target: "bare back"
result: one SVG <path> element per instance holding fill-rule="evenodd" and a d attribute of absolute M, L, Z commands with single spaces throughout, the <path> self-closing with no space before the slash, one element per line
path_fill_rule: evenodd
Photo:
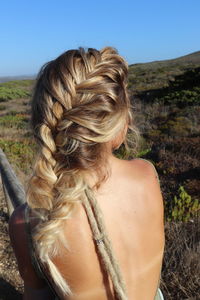
<path fill-rule="evenodd" d="M 129 299 L 142 299 L 149 300 L 154 298 L 159 283 L 164 245 L 163 220 L 163 205 L 156 174 L 152 166 L 144 160 L 124 161 L 112 158 L 111 163 L 111 175 L 107 181 L 103 183 L 97 193 L 96 198 L 103 214 L 107 232 L 113 246 L 115 255 L 119 263 L 127 287 Z M 71 219 L 66 221 L 65 234 L 71 251 L 67 251 L 63 248 L 62 255 L 54 259 L 54 261 L 64 276 L 72 287 L 76 295 L 71 299 L 85 299 L 90 300 L 94 299 L 99 300 L 112 299 L 112 285 L 110 285 L 99 259 L 85 211 L 81 203 Z"/>
<path fill-rule="evenodd" d="M 102 211 L 108 235 L 112 243 L 115 255 L 119 263 L 120 268 L 127 287 L 128 299 L 153 300 L 157 291 L 161 269 L 164 247 L 163 204 L 162 198 L 154 167 L 150 163 L 140 159 L 136 159 L 132 161 L 123 161 L 113 157 L 110 159 L 111 175 L 102 185 L 95 196 Z M 65 298 L 57 291 L 61 299 L 80 300 L 110 300 L 115 299 L 113 294 L 112 285 L 105 272 L 97 253 L 97 249 L 92 237 L 91 229 L 87 219 L 87 215 L 82 205 L 78 204 L 77 208 L 72 217 L 66 221 L 65 227 L 65 234 L 70 250 L 68 251 L 63 247 L 59 256 L 52 259 L 73 290 L 74 296 L 70 298 Z M 25 282 L 27 278 L 23 278 Z"/>

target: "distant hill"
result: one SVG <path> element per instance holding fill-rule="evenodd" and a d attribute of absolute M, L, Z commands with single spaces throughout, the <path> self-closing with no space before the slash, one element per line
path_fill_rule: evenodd
<path fill-rule="evenodd" d="M 200 51 L 198 51 L 193 53 L 173 59 L 133 64 L 129 65 L 129 81 L 128 85 L 131 95 L 150 101 L 155 98 L 162 98 L 165 96 L 174 98 L 176 96 L 168 93 L 174 92 L 181 89 L 185 90 L 186 89 L 193 93 L 193 98 L 197 99 L 196 92 L 199 100 L 199 90 L 200 84 L 199 80 L 200 56 Z M 23 76 L 18 76 L 0 77 L 0 83 L 4 83 L 9 81 L 15 81 L 14 85 L 16 85 L 16 81 L 25 80 L 35 79 L 37 75 L 21 75 Z M 195 78 L 195 86 L 192 82 L 194 76 Z M 179 84 L 181 79 L 181 85 Z M 22 84 L 24 87 L 24 82 Z M 29 83 L 32 85 L 32 82 Z"/>
<path fill-rule="evenodd" d="M 35 79 L 36 75 L 22 75 L 18 76 L 3 76 L 1 77 L 0 75 L 0 83 L 8 82 L 9 81 L 20 80 Z"/>
<path fill-rule="evenodd" d="M 194 70 L 200 66 L 200 51 L 198 51 L 193 53 L 173 59 L 168 60 L 156 61 L 145 63 L 141 63 L 133 64 L 129 66 L 129 87 L 132 93 L 135 94 L 142 92 L 160 89 L 168 87 L 170 82 L 174 81 L 176 77 L 182 75 L 186 72 Z"/>
<path fill-rule="evenodd" d="M 200 66 L 200 51 L 199 51 L 183 56 L 173 59 L 156 61 L 145 63 L 138 63 L 129 65 L 130 68 L 140 67 L 145 69 L 146 68 L 157 68 L 161 66 L 168 66 L 166 67 L 177 65 L 182 65 L 184 66 L 189 65 L 193 66 L 197 64 L 199 64 Z"/>

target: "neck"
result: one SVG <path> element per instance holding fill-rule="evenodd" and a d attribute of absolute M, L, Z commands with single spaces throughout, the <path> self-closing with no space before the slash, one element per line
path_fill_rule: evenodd
<path fill-rule="evenodd" d="M 112 166 L 114 161 L 118 160 L 111 151 L 107 152 L 106 152 L 103 160 L 96 169 L 91 170 L 87 171 L 84 171 L 83 174 L 85 181 L 91 189 L 98 189 L 102 183 L 106 181 L 109 177 L 112 171 Z"/>

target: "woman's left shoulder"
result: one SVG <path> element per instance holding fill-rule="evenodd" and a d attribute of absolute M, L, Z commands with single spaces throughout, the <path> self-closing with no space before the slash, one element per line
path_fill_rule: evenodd
<path fill-rule="evenodd" d="M 25 231 L 25 220 L 24 215 L 26 207 L 27 204 L 25 203 L 16 208 L 13 212 L 9 219 L 9 234 L 12 245 L 14 249 L 18 248 L 18 245 L 22 245 L 26 244 Z M 20 250 L 25 247 L 19 247 L 19 251 Z"/>
<path fill-rule="evenodd" d="M 25 211 L 27 206 L 26 202 L 15 209 L 12 214 L 9 220 L 9 234 L 11 242 L 17 261 L 20 274 L 25 283 L 29 285 L 34 288 L 41 288 L 45 286 L 46 282 L 41 278 L 39 278 L 32 264 L 30 253 L 30 248 L 27 235 L 25 217 Z"/>

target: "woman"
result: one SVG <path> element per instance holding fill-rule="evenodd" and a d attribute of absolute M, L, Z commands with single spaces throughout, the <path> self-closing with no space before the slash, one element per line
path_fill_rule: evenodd
<path fill-rule="evenodd" d="M 126 88 L 127 84 L 128 66 L 122 57 L 110 46 L 99 51 L 89 48 L 86 52 L 83 48 L 68 51 L 44 66 L 39 73 L 32 101 L 31 120 L 33 132 L 39 147 L 33 174 L 29 181 L 27 192 L 27 203 L 18 208 L 11 217 L 9 227 L 11 240 L 17 259 L 20 273 L 24 281 L 24 299 L 55 299 L 55 292 L 57 299 L 84 300 L 129 299 L 144 300 L 163 299 L 158 288 L 164 247 L 163 202 L 155 168 L 147 161 L 138 158 L 130 161 L 117 159 L 112 153 L 125 141 L 128 127 L 133 129 L 132 137 L 137 136 L 136 131 L 131 125 L 132 121 L 130 103 Z"/>

